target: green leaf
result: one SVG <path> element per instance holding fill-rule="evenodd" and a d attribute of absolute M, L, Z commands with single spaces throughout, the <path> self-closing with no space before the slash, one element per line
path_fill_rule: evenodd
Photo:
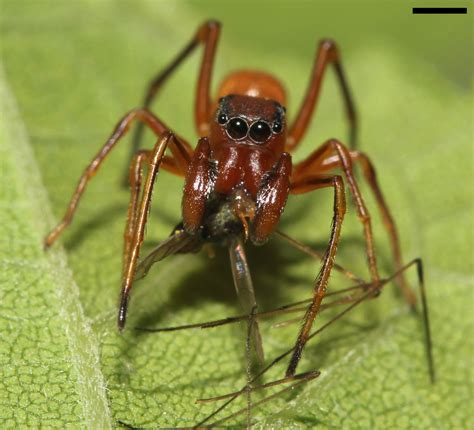
<path fill-rule="evenodd" d="M 468 17 L 459 17 L 449 37 L 436 30 L 454 17 L 414 18 L 403 2 L 384 4 L 384 10 L 347 6 L 343 15 L 337 5 L 298 3 L 290 9 L 288 4 L 201 2 L 1 2 L 1 55 L 4 71 L 0 72 L 1 123 L 0 316 L 1 401 L 0 418 L 1 428 L 38 427 L 109 428 L 118 420 L 142 427 L 194 425 L 217 406 L 195 404 L 195 399 L 232 392 L 245 384 L 245 326 L 149 335 L 132 330 L 136 326 L 167 326 L 210 320 L 240 313 L 224 249 L 212 261 L 204 254 L 172 257 L 158 264 L 134 289 L 127 330 L 119 335 L 115 322 L 120 283 L 122 238 L 129 194 L 119 186 L 128 151 L 126 138 L 90 185 L 72 225 L 54 249 L 44 254 L 41 239 L 62 215 L 79 175 L 124 113 L 139 103 L 146 83 L 188 41 L 200 22 L 212 15 L 224 22 L 215 75 L 216 83 L 230 70 L 244 66 L 268 69 L 285 80 L 290 96 L 288 108 L 291 117 L 307 83 L 317 37 L 332 35 L 341 45 L 344 63 L 357 100 L 361 118 L 360 147 L 374 159 L 382 187 L 396 219 L 406 261 L 421 255 L 425 263 L 437 375 L 436 385 L 429 384 L 421 319 L 411 313 L 389 285 L 381 298 L 365 304 L 313 340 L 305 350 L 299 371 L 318 369 L 323 373 L 318 379 L 253 411 L 256 427 L 383 428 L 472 428 L 472 381 L 472 211 L 472 71 L 465 67 L 472 54 Z M 263 247 L 247 251 L 261 310 L 309 297 L 318 265 L 275 239 Z M 329 235 L 332 192 L 323 191 L 291 199 L 283 217 L 281 230 L 322 249 Z M 166 87 L 153 111 L 194 143 L 192 108 L 199 55 L 193 55 Z M 346 129 L 338 89 L 333 76 L 328 72 L 316 118 L 296 159 L 300 159 L 328 137 L 345 139 Z M 165 173 L 159 175 L 147 236 L 147 248 L 164 238 L 179 220 L 182 180 Z M 362 276 L 367 276 L 361 228 L 350 204 L 337 261 Z M 268 360 L 294 345 L 298 325 L 275 329 L 265 320 L 261 329 Z M 362 186 L 374 219 L 376 241 L 382 273 L 391 273 L 389 245 L 369 189 Z M 343 278 L 334 274 L 330 290 L 349 286 Z M 266 382 L 283 376 L 285 362 L 266 377 Z M 244 398 L 225 412 L 229 413 L 245 406 Z M 244 416 L 230 422 L 245 425 Z M 323 314 L 316 325 L 328 320 Z M 148 134 L 146 144 L 155 142 Z"/>
<path fill-rule="evenodd" d="M 2 304 L 0 316 L 0 357 L 2 369 L 1 382 L 2 399 L 0 413 L 3 428 L 34 427 L 61 427 L 65 424 L 93 428 L 110 428 L 110 415 L 105 392 L 105 381 L 98 365 L 99 357 L 99 347 L 96 336 L 92 331 L 84 316 L 77 286 L 73 281 L 64 251 L 55 251 L 46 256 L 41 246 L 43 233 L 52 220 L 46 195 L 24 126 L 0 65 L 0 96 L 2 103 L 0 127 L 2 131 L 0 152 L 2 172 L 1 215 L 0 227 L 1 243 L 1 272 L 0 276 Z"/>

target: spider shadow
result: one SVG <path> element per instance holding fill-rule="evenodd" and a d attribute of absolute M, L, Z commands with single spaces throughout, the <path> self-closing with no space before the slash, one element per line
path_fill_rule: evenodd
<path fill-rule="evenodd" d="M 332 207 L 332 198 L 329 194 L 323 195 L 315 194 L 311 199 L 307 198 L 292 199 L 287 206 L 278 228 L 284 231 L 291 228 L 291 226 L 301 221 L 302 217 L 314 217 L 317 213 L 317 208 L 323 207 L 324 208 Z M 361 253 L 365 253 L 365 239 L 362 232 L 362 224 L 357 219 L 357 215 L 355 205 L 352 198 L 349 194 L 347 198 L 348 210 L 345 217 L 344 225 L 338 250 L 338 256 L 340 257 L 344 250 L 344 245 L 350 242 L 358 245 Z M 377 252 L 377 259 L 379 268 L 391 274 L 394 269 L 391 254 L 385 253 Z M 372 216 L 372 223 L 381 223 L 380 214 L 376 207 L 372 205 L 369 209 Z M 388 246 L 387 236 L 383 231 L 383 237 L 375 237 L 376 246 L 382 239 L 384 246 Z M 315 249 L 324 250 L 328 243 L 318 243 Z M 330 225 L 328 217 L 327 230 L 327 235 L 321 239 L 329 240 Z M 347 226 L 348 220 L 352 225 L 351 231 L 348 238 L 347 231 Z M 340 258 L 336 258 L 337 263 L 341 263 Z M 369 193 L 365 198 L 370 197 Z M 309 242 L 306 245 L 312 246 Z M 350 261 L 350 258 L 345 260 Z"/>
<path fill-rule="evenodd" d="M 192 309 L 209 302 L 223 303 L 235 308 L 235 314 L 242 314 L 233 284 L 227 250 L 221 247 L 215 247 L 216 257 L 207 260 L 205 269 L 202 264 L 196 269 L 191 270 L 187 274 L 172 291 L 166 302 L 160 304 L 152 311 L 144 312 L 136 323 L 137 327 L 157 327 L 162 319 L 162 315 L 178 312 L 183 309 Z M 315 272 L 304 276 L 292 274 L 287 268 L 308 257 L 280 239 L 274 238 L 263 246 L 246 245 L 246 251 L 259 309 L 261 310 L 274 308 L 279 305 L 287 304 L 291 299 L 286 289 L 277 288 L 273 286 L 285 284 L 290 291 L 293 284 L 308 283 L 308 297 L 311 296 L 313 282 L 320 266 L 320 262 L 315 262 Z M 357 246 L 365 254 L 365 242 L 363 237 L 355 235 L 343 238 L 343 244 Z M 292 208 L 289 218 L 282 220 L 282 227 L 290 226 L 294 217 L 302 213 L 303 204 Z M 305 244 L 321 252 L 326 249 L 328 243 L 324 240 Z M 187 258 L 200 258 L 190 254 Z M 386 260 L 381 261 L 385 267 Z"/>
<path fill-rule="evenodd" d="M 144 310 L 134 322 L 134 326 L 147 328 L 159 327 L 165 315 L 169 315 L 187 309 L 195 309 L 206 303 L 212 302 L 223 303 L 234 309 L 233 316 L 242 314 L 233 283 L 228 256 L 225 248 L 218 249 L 215 258 L 208 260 L 205 268 L 201 265 L 184 276 L 170 294 L 166 301 L 159 304 L 151 310 Z M 247 254 L 260 311 L 270 309 L 286 304 L 291 301 L 291 286 L 295 284 L 308 284 L 308 294 L 300 299 L 311 297 L 313 281 L 320 263 L 315 261 L 315 272 L 310 275 L 296 275 L 287 269 L 292 265 L 297 264 L 303 259 L 308 257 L 279 240 L 273 240 L 261 247 L 246 246 Z M 309 244 L 316 249 L 323 249 L 327 245 L 323 242 Z M 139 337 L 150 334 L 138 330 L 135 342 L 140 342 Z M 346 239 L 359 245 L 359 238 L 355 237 Z M 213 314 L 212 319 L 225 318 L 230 314 L 217 316 Z M 282 284 L 289 287 L 284 289 L 274 287 Z M 200 258 L 192 255 L 185 258 Z"/>
<path fill-rule="evenodd" d="M 98 215 L 87 219 L 88 220 L 83 221 L 72 229 L 71 233 L 65 238 L 64 245 L 67 250 L 72 251 L 80 247 L 87 238 L 93 236 L 97 232 L 101 230 L 106 226 L 120 217 L 124 219 L 124 214 L 126 214 L 127 209 L 126 205 L 119 203 L 109 205 L 102 209 Z"/>
<path fill-rule="evenodd" d="M 196 308 L 205 303 L 212 302 L 224 303 L 235 310 L 235 316 L 242 313 L 235 293 L 226 249 L 217 249 L 216 257 L 190 271 L 171 291 L 166 303 L 160 303 L 156 310 L 143 312 L 136 321 L 138 327 L 158 327 L 162 321 L 162 316 L 182 310 Z M 308 298 L 312 290 L 311 286 L 319 263 L 315 262 L 315 274 L 295 275 L 287 268 L 308 257 L 278 240 L 273 240 L 262 247 L 247 246 L 246 250 L 251 270 L 258 302 L 261 309 L 270 309 L 287 302 L 287 296 L 282 288 L 274 288 L 275 285 L 288 285 L 290 289 L 293 283 L 308 283 Z M 304 366 L 300 366 L 302 371 L 313 370 L 324 370 L 331 363 L 332 357 L 344 355 L 344 351 L 361 343 L 368 332 L 378 326 L 377 305 L 370 302 L 361 306 L 370 318 L 368 324 L 359 324 L 349 316 L 338 322 L 338 329 L 334 332 L 330 329 L 324 333 L 324 337 L 312 339 L 305 348 L 304 354 L 306 358 Z M 223 380 L 235 379 L 244 373 L 244 360 L 242 359 L 242 369 L 227 374 L 201 374 L 199 380 L 204 386 L 213 385 Z M 297 397 L 307 385 L 305 384 L 282 397 L 286 403 Z M 364 246 L 364 241 L 359 236 L 345 237 L 345 243 L 358 246 Z M 174 386 L 170 393 L 189 388 L 194 383 L 190 381 Z M 318 250 L 326 249 L 326 241 L 318 241 L 307 244 Z M 277 373 L 282 376 L 288 363 L 288 357 L 278 365 Z M 124 347 L 124 353 L 132 362 L 134 358 L 129 345 Z M 154 387 L 143 388 L 142 394 L 152 394 L 156 392 Z M 287 348 L 291 348 L 296 339 L 296 327 L 293 336 L 289 339 Z M 136 332 L 132 343 L 140 343 L 142 332 Z M 268 382 L 275 377 L 266 374 L 260 382 Z M 328 314 L 333 316 L 342 309 L 330 309 Z M 245 332 L 241 330 L 239 334 L 243 345 Z M 201 258 L 192 254 L 184 258 Z M 267 357 L 267 363 L 276 357 Z M 307 383 L 313 385 L 318 380 Z M 220 316 L 212 316 L 213 319 Z"/>
<path fill-rule="evenodd" d="M 242 314 L 233 283 L 227 250 L 223 248 L 217 248 L 216 257 L 207 261 L 204 269 L 202 264 L 188 272 L 171 291 L 168 299 L 150 311 L 143 312 L 132 324 L 141 327 L 158 327 L 164 316 L 185 309 L 195 309 L 208 302 L 223 303 L 234 310 L 233 315 Z M 275 238 L 262 247 L 246 246 L 247 255 L 260 310 L 270 309 L 288 303 L 292 285 L 306 283 L 308 287 L 306 298 L 311 296 L 313 282 L 321 263 L 315 261 L 315 272 L 304 275 L 297 275 L 288 268 L 309 257 L 294 249 L 284 242 Z M 81 224 L 66 242 L 66 246 L 71 249 L 80 244 L 86 234 L 92 235 L 109 223 L 116 221 L 117 217 L 124 219 L 126 208 L 125 203 L 109 204 L 98 215 Z M 322 343 L 315 342 L 318 346 L 311 351 L 312 361 L 322 366 L 326 361 L 331 342 Z M 134 356 L 129 354 L 131 344 L 138 344 L 143 333 L 134 331 L 134 336 L 123 344 L 123 355 L 133 361 Z M 346 244 L 358 246 L 364 252 L 365 242 L 361 236 L 344 236 L 341 248 Z M 327 238 L 305 244 L 321 251 L 327 247 Z M 176 225 L 176 219 L 165 212 L 159 211 L 158 216 L 170 225 Z M 297 219 L 294 211 L 282 224 L 283 229 Z M 285 289 L 275 287 L 275 285 L 285 285 Z M 203 257 L 188 255 L 189 259 Z M 287 347 L 292 347 L 293 338 Z M 153 287 L 150 282 L 145 288 Z M 123 370 L 120 365 L 119 374 Z M 336 342 L 336 336 L 332 342 Z"/>
<path fill-rule="evenodd" d="M 99 213 L 94 216 L 83 221 L 79 225 L 71 224 L 75 226 L 71 230 L 70 234 L 65 238 L 64 243 L 65 248 L 72 251 L 81 246 L 87 238 L 95 235 L 96 233 L 105 229 L 107 225 L 114 224 L 117 220 L 121 220 L 123 223 L 123 228 L 125 228 L 128 207 L 126 201 L 118 203 L 110 204 L 101 209 Z M 177 223 L 177 219 L 168 213 L 160 210 L 159 216 L 161 221 L 171 226 Z M 120 236 L 118 240 L 122 241 L 122 236 Z"/>
<path fill-rule="evenodd" d="M 197 308 L 203 304 L 211 302 L 222 303 L 234 309 L 236 315 L 242 313 L 234 287 L 227 249 L 217 247 L 215 257 L 207 260 L 205 267 L 201 265 L 187 274 L 172 291 L 167 301 L 161 305 L 161 309 L 155 309 L 153 313 L 143 314 L 136 324 L 140 327 L 146 327 L 155 326 L 160 323 L 161 314 L 179 312 L 180 310 Z M 259 309 L 269 309 L 279 303 L 284 304 L 289 297 L 279 288 L 274 288 L 275 283 L 289 285 L 304 282 L 305 277 L 296 276 L 289 273 L 287 269 L 289 265 L 297 263 L 300 259 L 299 255 L 282 252 L 281 247 L 274 240 L 261 247 L 247 246 L 246 251 Z M 201 258 L 197 256 L 189 256 L 185 258 Z M 230 315 L 221 315 L 225 317 Z"/>

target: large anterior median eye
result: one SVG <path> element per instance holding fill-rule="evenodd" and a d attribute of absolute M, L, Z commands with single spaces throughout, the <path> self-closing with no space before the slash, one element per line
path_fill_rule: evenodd
<path fill-rule="evenodd" d="M 228 123 L 226 127 L 227 132 L 229 136 L 233 139 L 238 140 L 243 139 L 247 134 L 248 130 L 248 126 L 246 122 L 246 121 L 241 118 L 235 117 L 237 118 L 232 118 Z"/>
<path fill-rule="evenodd" d="M 258 121 L 253 124 L 250 128 L 250 134 L 249 132 L 250 137 L 254 142 L 261 143 L 265 142 L 270 136 L 272 132 L 269 125 L 266 122 L 262 121 Z"/>

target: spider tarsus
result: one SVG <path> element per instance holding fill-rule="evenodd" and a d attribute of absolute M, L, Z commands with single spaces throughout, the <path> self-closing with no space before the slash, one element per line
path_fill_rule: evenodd
<path fill-rule="evenodd" d="M 123 331 L 125 327 L 126 319 L 127 308 L 128 302 L 128 297 L 124 296 L 121 300 L 118 317 L 117 324 L 118 328 L 120 332 L 124 332 Z"/>
<path fill-rule="evenodd" d="M 47 236 L 44 240 L 43 244 L 43 248 L 45 251 L 49 249 L 54 243 L 56 238 L 56 234 L 55 233 L 57 229 L 57 227 L 53 229 L 53 230 L 49 232 Z"/>

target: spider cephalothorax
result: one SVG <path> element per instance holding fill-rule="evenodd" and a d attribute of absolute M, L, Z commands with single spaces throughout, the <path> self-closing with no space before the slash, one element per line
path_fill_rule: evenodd
<path fill-rule="evenodd" d="M 241 220 L 246 239 L 249 235 L 254 244 L 265 242 L 277 224 L 289 193 L 289 180 L 291 172 L 291 156 L 284 151 L 286 136 L 284 110 L 278 102 L 257 97 L 242 95 L 230 95 L 221 98 L 217 109 L 211 121 L 209 138 L 202 138 L 196 150 L 198 156 L 194 156 L 187 171 L 183 196 L 183 219 L 185 228 L 191 235 L 203 227 L 210 200 L 215 203 L 217 195 L 222 200 L 229 200 L 237 219 Z M 244 205 L 231 203 L 236 195 L 246 195 L 248 202 Z M 251 222 L 250 234 L 247 221 Z"/>

